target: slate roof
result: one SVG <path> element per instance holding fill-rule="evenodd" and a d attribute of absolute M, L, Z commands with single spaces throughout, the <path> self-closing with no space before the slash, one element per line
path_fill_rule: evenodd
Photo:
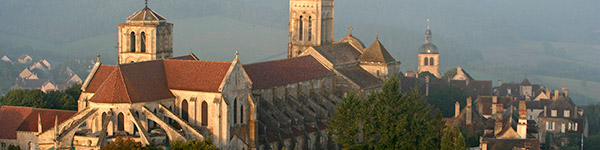
<path fill-rule="evenodd" d="M 353 36 L 351 35 L 353 34 L 349 34 L 349 35 L 340 40 L 339 43 L 348 43 L 354 46 L 358 49 L 362 51 L 365 47 L 363 43 L 357 38 Z"/>
<path fill-rule="evenodd" d="M 362 68 L 358 66 L 353 66 L 355 67 L 349 67 L 337 69 L 337 71 L 357 85 L 361 88 L 364 89 L 368 89 L 372 88 L 379 87 L 383 84 L 383 82 Z"/>
<path fill-rule="evenodd" d="M 0 139 L 16 139 L 16 130 L 19 126 L 32 111 L 34 109 L 31 107 L 26 107 L 10 106 L 2 105 L 4 106 L 0 106 Z"/>
<path fill-rule="evenodd" d="M 49 80 L 41 79 L 20 79 L 19 81 L 18 79 L 16 84 L 22 88 L 23 89 L 39 89 Z"/>
<path fill-rule="evenodd" d="M 336 44 L 331 44 L 312 47 L 316 50 L 328 60 L 335 66 L 349 64 L 357 63 L 361 53 L 348 43 L 340 43 Z"/>
<path fill-rule="evenodd" d="M 160 15 L 149 8 L 147 7 L 146 7 L 141 10 L 134 13 L 130 16 L 125 19 L 128 21 L 162 21 L 166 20 L 165 18 Z"/>
<path fill-rule="evenodd" d="M 529 78 L 525 78 L 521 83 L 521 85 L 527 86 L 531 86 L 531 84 L 528 79 Z"/>
<path fill-rule="evenodd" d="M 430 43 L 426 43 L 421 46 L 419 50 L 419 54 L 439 54 L 438 48 L 434 44 L 429 42 Z"/>
<path fill-rule="evenodd" d="M 290 84 L 334 75 L 334 73 L 330 71 L 321 64 L 313 57 L 309 55 L 310 56 L 303 56 L 291 58 L 265 62 L 243 65 L 244 68 L 253 83 L 252 88 L 255 90 L 268 88 Z"/>
<path fill-rule="evenodd" d="M 389 63 L 394 62 L 396 61 L 385 48 L 381 43 L 379 40 L 375 40 L 373 44 L 368 48 L 364 50 L 363 54 L 359 57 L 359 61 L 361 62 L 380 63 Z"/>
<path fill-rule="evenodd" d="M 17 129 L 17 131 L 39 132 L 38 131 L 38 114 L 40 118 L 42 126 L 42 131 L 45 131 L 54 128 L 55 122 L 56 117 L 58 117 L 58 123 L 60 123 L 68 119 L 76 113 L 78 112 L 76 111 L 61 110 L 51 109 L 47 109 L 33 108 L 33 110 L 28 117 L 25 118 L 25 119 L 20 125 Z"/>
<path fill-rule="evenodd" d="M 170 58 L 170 59 L 185 60 L 198 60 L 196 56 L 192 53 L 188 53 L 190 54 L 186 55 Z"/>

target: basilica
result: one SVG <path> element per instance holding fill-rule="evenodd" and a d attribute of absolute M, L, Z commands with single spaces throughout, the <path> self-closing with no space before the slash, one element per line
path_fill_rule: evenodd
<path fill-rule="evenodd" d="M 351 90 L 363 95 L 380 89 L 385 79 L 392 76 L 404 77 L 399 68 L 401 62 L 395 59 L 377 38 L 369 47 L 353 35 L 351 27 L 349 34 L 338 41 L 334 41 L 334 0 L 290 0 L 288 58 L 251 64 L 244 64 L 238 54 L 232 55 L 232 60 L 222 61 L 202 61 L 192 53 L 177 57 L 173 56 L 173 25 L 164 17 L 146 6 L 125 19 L 125 24 L 118 24 L 118 65 L 105 65 L 98 59 L 83 84 L 77 112 L 50 123 L 51 128 L 42 128 L 31 132 L 31 141 L 22 147 L 45 150 L 54 149 L 97 149 L 119 138 L 130 138 L 143 144 L 168 145 L 172 141 L 204 140 L 209 137 L 219 149 L 340 149 L 339 145 L 331 139 L 327 129 L 328 117 L 332 115 L 344 94 Z M 439 78 L 439 53 L 436 46 L 431 43 L 431 31 L 428 26 L 425 43 L 419 50 L 419 72 L 429 72 Z"/>

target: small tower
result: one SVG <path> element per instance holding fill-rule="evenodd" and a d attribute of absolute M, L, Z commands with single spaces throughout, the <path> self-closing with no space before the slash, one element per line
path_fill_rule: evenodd
<path fill-rule="evenodd" d="M 425 72 L 429 72 L 439 78 L 442 76 L 439 72 L 439 52 L 437 48 L 431 41 L 432 33 L 430 29 L 429 23 L 429 19 L 427 19 L 428 24 L 427 26 L 425 43 L 420 47 L 418 57 L 418 73 Z"/>
<path fill-rule="evenodd" d="M 149 8 L 146 0 L 146 6 L 141 10 L 134 13 L 130 16 L 126 18 L 126 24 L 119 24 L 118 29 L 118 60 L 119 64 L 146 61 L 159 59 L 163 56 L 167 58 L 171 57 L 173 53 L 173 24 L 167 23 L 165 18 L 160 15 Z"/>
<path fill-rule="evenodd" d="M 288 58 L 296 57 L 306 49 L 312 46 L 316 46 L 333 43 L 334 25 L 334 0 L 290 0 L 289 27 Z"/>

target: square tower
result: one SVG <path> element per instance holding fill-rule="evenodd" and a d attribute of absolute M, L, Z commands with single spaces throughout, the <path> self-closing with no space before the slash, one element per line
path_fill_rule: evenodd
<path fill-rule="evenodd" d="M 334 40 L 334 0 L 290 0 L 289 27 L 288 57 L 296 57 L 306 49 L 311 46 L 318 46 L 322 44 L 331 44 Z"/>
<path fill-rule="evenodd" d="M 165 18 L 152 10 L 147 6 L 143 9 L 136 12 L 127 18 L 125 24 L 119 24 L 118 31 L 119 38 L 118 39 L 118 59 L 119 64 L 131 63 L 136 62 L 146 61 L 172 57 L 173 51 L 173 24 L 167 23 Z"/>

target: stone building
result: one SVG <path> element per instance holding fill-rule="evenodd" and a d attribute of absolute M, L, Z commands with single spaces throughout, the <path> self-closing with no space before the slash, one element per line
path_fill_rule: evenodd
<path fill-rule="evenodd" d="M 588 135 L 587 123 L 583 111 L 583 109 L 575 105 L 569 96 L 567 90 L 560 94 L 557 89 L 555 92 L 556 94 L 550 101 L 544 108 L 541 112 L 537 118 L 539 124 L 540 130 L 540 141 L 547 144 L 549 146 L 554 148 L 558 148 L 569 144 L 569 135 L 575 135 L 578 137 L 587 137 Z M 548 143 L 546 137 L 553 139 L 556 142 Z"/>
<path fill-rule="evenodd" d="M 289 30 L 288 57 L 295 57 L 301 54 L 306 48 L 313 46 L 319 46 L 325 44 L 330 44 L 334 42 L 334 0 L 289 0 Z"/>
<path fill-rule="evenodd" d="M 488 120 L 485 130 L 481 139 L 480 146 L 481 150 L 522 149 L 540 149 L 540 142 L 535 134 L 537 134 L 537 128 L 534 121 L 527 120 L 526 116 L 527 114 L 525 101 L 520 101 L 517 106 L 511 105 L 505 110 L 503 104 L 495 104 L 496 110 L 493 115 L 494 119 Z"/>
<path fill-rule="evenodd" d="M 431 73 L 432 74 L 437 78 L 441 78 L 442 77 L 439 71 L 439 61 L 440 63 L 439 54 L 440 56 L 438 49 L 431 41 L 432 37 L 432 33 L 428 24 L 425 34 L 426 35 L 425 39 L 425 43 L 419 48 L 418 61 L 418 73 L 427 72 Z M 429 22 L 429 18 L 427 21 Z"/>

